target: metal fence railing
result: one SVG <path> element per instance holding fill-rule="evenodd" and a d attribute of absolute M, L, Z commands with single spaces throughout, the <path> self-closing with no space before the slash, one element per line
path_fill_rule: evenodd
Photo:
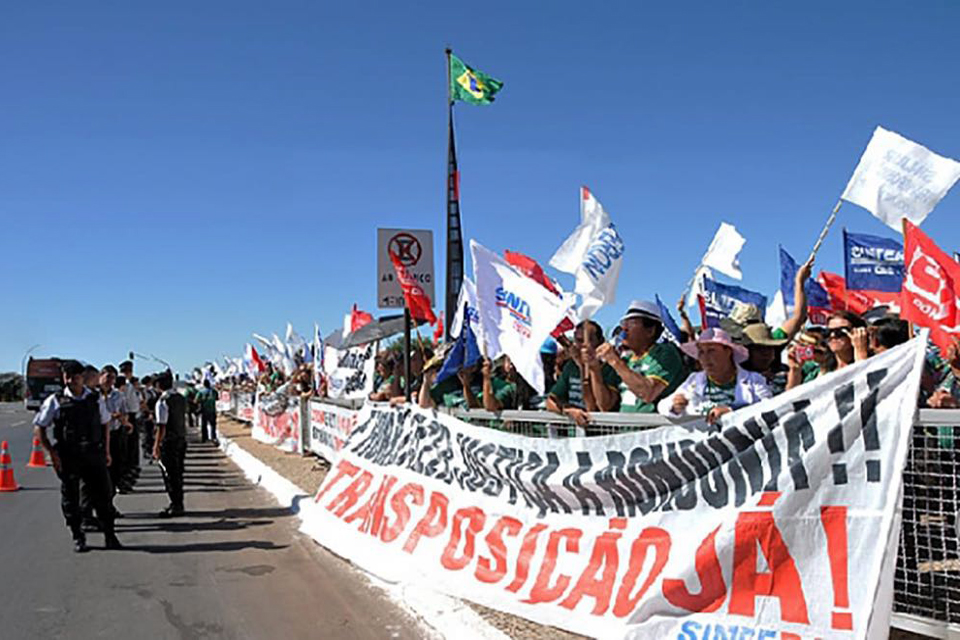
<path fill-rule="evenodd" d="M 960 638 L 960 410 L 923 410 L 918 411 L 903 477 L 902 525 L 894 587 L 894 626 L 940 638 Z M 591 413 L 591 424 L 586 428 L 580 427 L 567 417 L 543 411 L 506 411 L 495 413 L 479 409 L 456 409 L 447 411 L 456 418 L 479 427 L 493 428 L 531 437 L 603 436 L 652 428 L 675 422 L 657 414 Z M 347 408 L 359 409 L 359 402 L 324 399 L 323 402 Z"/>

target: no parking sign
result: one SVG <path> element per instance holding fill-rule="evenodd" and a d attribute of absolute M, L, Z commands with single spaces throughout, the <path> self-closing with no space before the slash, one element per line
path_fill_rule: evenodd
<path fill-rule="evenodd" d="M 432 230 L 398 229 L 381 229 L 377 230 L 377 290 L 378 308 L 404 308 L 404 298 L 390 256 L 391 252 L 397 255 L 401 262 L 431 300 L 435 300 L 433 258 L 433 249 Z"/>

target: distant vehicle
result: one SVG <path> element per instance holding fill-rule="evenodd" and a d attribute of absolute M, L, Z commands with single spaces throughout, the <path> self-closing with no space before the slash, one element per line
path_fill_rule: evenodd
<path fill-rule="evenodd" d="M 61 391 L 63 387 L 60 360 L 55 358 L 37 359 L 31 357 L 28 362 L 26 373 L 26 382 L 25 405 L 27 409 L 35 411 L 39 410 L 44 400 L 50 395 Z"/>

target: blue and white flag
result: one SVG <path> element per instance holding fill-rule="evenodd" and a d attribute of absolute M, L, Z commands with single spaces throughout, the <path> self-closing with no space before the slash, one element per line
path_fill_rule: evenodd
<path fill-rule="evenodd" d="M 464 308 L 460 330 L 453 346 L 436 377 L 435 384 L 439 384 L 448 378 L 458 373 L 461 369 L 470 367 L 478 363 L 481 357 L 476 336 L 471 323 L 471 313 Z"/>
<path fill-rule="evenodd" d="M 664 305 L 658 295 L 655 295 L 655 300 L 659 308 L 662 322 L 667 333 L 675 344 L 679 345 L 682 341 L 682 332 L 670 313 L 669 309 Z"/>
<path fill-rule="evenodd" d="M 610 217 L 587 187 L 581 187 L 581 223 L 564 242 L 551 259 L 549 264 L 558 270 L 576 275 L 575 293 L 580 294 L 581 302 L 576 314 L 580 320 L 591 318 L 600 307 L 614 302 L 616 288 L 623 261 L 624 243 Z"/>
<path fill-rule="evenodd" d="M 721 318 L 729 316 L 738 302 L 755 305 L 763 312 L 767 307 L 767 299 L 765 295 L 734 285 L 727 285 L 708 278 L 703 278 L 705 311 L 705 325 L 710 328 L 719 327 Z"/>
<path fill-rule="evenodd" d="M 794 311 L 795 283 L 796 276 L 799 266 L 792 256 L 781 246 L 779 250 L 780 260 L 780 288 L 787 317 L 791 317 Z M 830 305 L 829 297 L 825 289 L 813 278 L 808 278 L 804 286 L 807 297 L 807 306 L 816 308 L 829 309 Z"/>
<path fill-rule="evenodd" d="M 896 240 L 865 234 L 848 232 L 845 228 L 843 232 L 846 288 L 850 290 L 868 290 L 888 292 L 900 292 L 904 274 L 904 257 L 902 244 Z"/>

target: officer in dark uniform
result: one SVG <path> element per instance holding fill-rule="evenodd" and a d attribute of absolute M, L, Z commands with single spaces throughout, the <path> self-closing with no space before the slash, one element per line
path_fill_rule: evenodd
<path fill-rule="evenodd" d="M 158 376 L 157 385 L 162 393 L 156 404 L 155 419 L 157 432 L 152 457 L 160 461 L 167 492 L 170 499 L 170 505 L 158 515 L 164 518 L 184 515 L 184 499 L 183 480 L 186 449 L 186 421 L 187 399 L 173 388 L 173 377 L 169 371 Z"/>
<path fill-rule="evenodd" d="M 62 366 L 64 388 L 62 392 L 48 396 L 34 420 L 42 444 L 49 454 L 56 472 L 61 481 L 61 507 L 67 524 L 73 535 L 75 551 L 84 553 L 87 549 L 85 536 L 81 526 L 80 485 L 81 479 L 87 487 L 94 508 L 100 521 L 107 549 L 123 548 L 114 532 L 114 516 L 111 503 L 112 488 L 108 472 L 106 452 L 109 445 L 108 424 L 111 417 L 99 395 L 84 387 L 83 365 L 76 361 L 63 361 Z"/>

